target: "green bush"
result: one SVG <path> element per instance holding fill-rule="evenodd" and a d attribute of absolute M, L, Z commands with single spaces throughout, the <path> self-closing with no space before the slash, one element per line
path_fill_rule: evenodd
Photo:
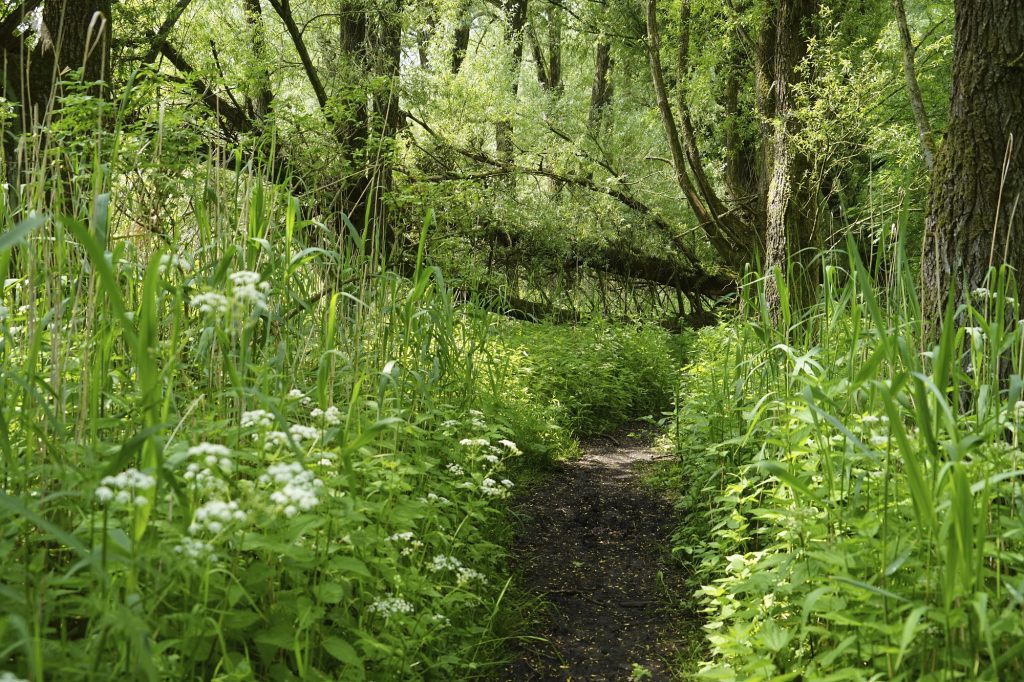
<path fill-rule="evenodd" d="M 990 289 L 975 291 L 968 306 L 947 317 L 934 347 L 922 337 L 913 278 L 900 254 L 891 261 L 889 296 L 884 300 L 855 256 L 848 271 L 826 266 L 820 301 L 800 319 L 776 328 L 762 311 L 760 292 L 751 284 L 742 305 L 753 317 L 700 333 L 693 361 L 684 372 L 675 428 L 679 458 L 674 476 L 684 484 L 680 505 L 687 525 L 677 533 L 675 549 L 697 572 L 710 652 L 699 676 L 718 680 L 879 680 L 1018 679 L 1024 674 L 1024 621 L 1021 616 L 1024 575 L 1020 437 L 1024 416 L 1019 303 L 1006 294 L 1018 290 L 1007 272 L 993 272 Z"/>
<path fill-rule="evenodd" d="M 583 326 L 519 325 L 510 329 L 509 337 L 504 343 L 507 347 L 506 360 L 521 387 L 520 405 L 545 405 L 556 412 L 561 423 L 575 435 L 584 436 L 608 432 L 633 418 L 657 414 L 671 405 L 678 362 L 671 336 L 663 330 L 647 327 L 626 327 L 594 322 Z"/>

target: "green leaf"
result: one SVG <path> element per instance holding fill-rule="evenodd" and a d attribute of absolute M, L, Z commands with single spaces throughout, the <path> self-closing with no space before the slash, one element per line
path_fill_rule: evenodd
<path fill-rule="evenodd" d="M 345 640 L 338 637 L 326 637 L 322 643 L 324 648 L 332 657 L 345 664 L 358 667 L 362 667 L 362 660 L 353 646 Z"/>
<path fill-rule="evenodd" d="M 33 213 L 6 232 L 0 235 L 0 254 L 12 248 L 21 242 L 33 231 L 38 228 L 46 222 L 47 218 L 41 214 Z"/>

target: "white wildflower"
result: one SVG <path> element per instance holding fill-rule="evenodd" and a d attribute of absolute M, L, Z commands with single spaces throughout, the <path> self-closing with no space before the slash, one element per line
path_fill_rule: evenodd
<path fill-rule="evenodd" d="M 221 294 L 212 292 L 208 292 L 193 296 L 189 304 L 204 313 L 222 314 L 226 313 L 229 307 L 229 302 L 227 298 Z"/>
<path fill-rule="evenodd" d="M 457 570 L 457 585 L 462 586 L 473 581 L 478 581 L 486 584 L 486 577 L 480 572 L 470 568 L 462 567 Z"/>
<path fill-rule="evenodd" d="M 498 441 L 500 445 L 504 447 L 514 454 L 519 454 L 520 451 L 516 443 L 507 439 L 503 439 Z"/>
<path fill-rule="evenodd" d="M 301 444 L 305 440 L 317 440 L 320 436 L 320 431 L 314 427 L 307 426 L 299 424 L 296 424 L 289 427 L 289 432 L 297 444 Z"/>
<path fill-rule="evenodd" d="M 409 614 L 413 612 L 414 608 L 412 604 L 406 600 L 398 597 L 389 596 L 378 600 L 371 604 L 368 608 L 368 611 L 378 613 L 386 618 L 398 614 Z"/>
<path fill-rule="evenodd" d="M 460 477 L 464 475 L 465 472 L 462 466 L 456 463 L 449 463 L 446 467 L 446 469 L 451 475 Z"/>
<path fill-rule="evenodd" d="M 319 493 L 323 486 L 323 481 L 297 462 L 273 464 L 268 468 L 266 474 L 262 475 L 259 480 L 263 485 L 274 484 L 278 487 L 270 495 L 270 501 L 284 512 L 286 516 L 291 517 L 295 515 L 300 511 L 308 511 L 319 504 Z"/>
<path fill-rule="evenodd" d="M 273 414 L 265 410 L 257 409 L 256 410 L 244 411 L 241 416 L 241 427 L 248 427 L 264 428 L 272 425 L 274 421 Z"/>
<path fill-rule="evenodd" d="M 448 570 L 457 571 L 463 567 L 462 563 L 457 558 L 446 555 L 435 555 L 428 567 L 428 569 L 433 572 L 438 572 Z"/>
<path fill-rule="evenodd" d="M 468 438 L 463 438 L 465 439 L 460 440 L 460 445 L 468 447 L 480 446 L 481 447 L 487 446 L 491 443 L 487 439 L 483 438 L 472 439 Z"/>

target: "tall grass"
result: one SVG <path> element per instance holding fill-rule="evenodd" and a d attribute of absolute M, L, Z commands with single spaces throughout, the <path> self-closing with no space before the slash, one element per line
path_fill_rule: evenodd
<path fill-rule="evenodd" d="M 948 306 L 938 339 L 924 336 L 913 273 L 898 241 L 882 245 L 871 269 L 863 264 L 852 241 L 844 252 L 823 257 L 818 301 L 803 313 L 789 312 L 774 326 L 764 307 L 761 282 L 751 279 L 744 289 L 741 320 L 700 334 L 695 362 L 685 371 L 675 433 L 688 525 L 677 533 L 676 551 L 698 570 L 710 650 L 700 676 L 709 679 L 764 680 L 880 680 L 1019 679 L 1024 672 L 1024 571 L 1020 431 L 1024 417 L 1021 371 L 1024 334 L 1013 272 L 993 269 L 987 288 L 973 291 L 960 309 Z"/>
<path fill-rule="evenodd" d="M 308 215 L 297 198 L 265 181 L 252 166 L 184 163 L 195 140 L 165 124 L 162 109 L 129 125 L 112 105 L 84 98 L 67 102 L 49 130 L 26 139 L 7 176 L 19 179 L 6 195 L 0 246 L 0 542 L 0 669 L 24 679 L 464 679 L 481 674 L 493 660 L 505 587 L 496 523 L 510 486 L 503 469 L 520 452 L 498 420 L 477 410 L 494 390 L 482 376 L 494 326 L 487 317 L 454 305 L 443 275 L 419 253 L 411 279 L 385 270 L 374 235 L 354 225 L 345 235 L 329 231 L 330 216 Z M 407 229 L 423 239 L 430 224 Z"/>

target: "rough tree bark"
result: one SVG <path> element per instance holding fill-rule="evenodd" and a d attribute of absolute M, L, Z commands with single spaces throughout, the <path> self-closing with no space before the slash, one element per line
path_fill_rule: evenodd
<path fill-rule="evenodd" d="M 1015 268 L 1019 281 L 1024 273 L 1024 234 L 1019 203 L 1024 186 L 1024 34 L 1024 4 L 1018 0 L 955 0 L 953 79 L 949 125 L 946 137 L 938 156 L 932 182 L 929 214 L 926 220 L 921 269 L 921 309 L 930 332 L 938 330 L 947 296 L 951 293 L 958 304 L 963 301 L 965 292 L 986 285 L 989 267 L 1005 263 Z"/>
<path fill-rule="evenodd" d="M 27 126 L 42 122 L 56 104 L 56 86 L 66 71 L 82 69 L 82 81 L 92 83 L 103 82 L 108 74 L 110 54 L 111 0 L 51 0 L 43 5 L 42 24 L 38 44 L 29 58 L 28 77 L 24 83 L 22 101 L 30 105 L 31 109 L 24 118 Z M 92 94 L 100 97 L 103 93 L 103 86 L 92 89 Z"/>
<path fill-rule="evenodd" d="M 258 123 L 264 121 L 269 114 L 273 99 L 270 68 L 267 50 L 266 33 L 260 0 L 245 0 L 245 5 L 247 20 L 252 31 L 253 52 L 260 65 L 257 73 L 255 86 L 248 102 L 250 117 Z"/>
<path fill-rule="evenodd" d="M 790 272 L 797 278 L 787 282 L 793 306 L 799 307 L 806 302 L 810 287 L 805 279 L 811 274 L 788 266 L 799 264 L 813 240 L 813 226 L 791 202 L 795 181 L 792 136 L 796 130 L 796 124 L 792 116 L 792 86 L 797 77 L 795 69 L 806 53 L 807 44 L 804 33 L 804 26 L 813 16 L 817 0 L 777 0 L 775 15 L 775 53 L 773 67 L 775 78 L 773 89 L 775 114 L 776 118 L 771 150 L 771 164 L 766 201 L 765 293 L 767 305 L 773 320 L 777 321 L 782 307 L 780 279 Z"/>

